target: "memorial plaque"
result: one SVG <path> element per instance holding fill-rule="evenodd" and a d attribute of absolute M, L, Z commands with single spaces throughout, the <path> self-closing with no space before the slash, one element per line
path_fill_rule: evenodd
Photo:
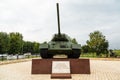
<path fill-rule="evenodd" d="M 70 62 L 68 61 L 52 61 L 52 71 L 51 78 L 71 78 L 70 69 Z"/>
<path fill-rule="evenodd" d="M 52 61 L 52 73 L 70 73 L 70 62 L 68 61 Z"/>

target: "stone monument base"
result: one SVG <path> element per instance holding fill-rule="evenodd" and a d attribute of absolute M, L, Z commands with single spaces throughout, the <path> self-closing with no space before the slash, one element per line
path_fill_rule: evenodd
<path fill-rule="evenodd" d="M 52 61 L 69 61 L 70 63 L 70 74 L 90 74 L 90 63 L 89 59 L 72 59 L 62 58 L 64 59 L 58 58 L 59 59 L 52 58 L 54 59 L 32 59 L 32 68 L 31 73 L 34 74 L 52 74 Z M 54 76 L 54 74 L 52 75 L 51 76 L 52 78 Z M 59 74 L 55 74 L 57 76 Z"/>

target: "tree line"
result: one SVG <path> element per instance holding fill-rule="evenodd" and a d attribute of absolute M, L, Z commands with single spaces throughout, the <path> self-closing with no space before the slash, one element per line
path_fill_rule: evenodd
<path fill-rule="evenodd" d="M 7 54 L 5 53 L 9 54 L 13 54 L 13 55 L 17 54 L 32 53 L 32 54 L 39 53 L 39 49 L 40 43 L 36 42 L 24 41 L 23 38 L 22 34 L 21 34 L 17 32 L 12 32 L 8 34 L 5 32 L 0 32 L 0 54 Z"/>
<path fill-rule="evenodd" d="M 40 43 L 36 42 L 24 41 L 23 38 L 22 34 L 21 34 L 17 32 L 13 32 L 8 34 L 5 32 L 0 32 L 0 54 L 5 54 L 3 53 L 11 54 L 15 55 L 16 54 L 33 53 L 31 54 L 39 53 L 39 49 Z M 86 41 L 86 45 L 83 45 L 82 48 L 82 52 L 85 53 L 96 53 L 97 57 L 98 56 L 102 53 L 104 54 L 108 54 L 108 50 L 109 44 L 108 40 L 106 40 L 106 37 L 101 33 L 103 32 L 97 31 L 93 31 L 95 32 L 91 32 L 89 35 L 89 40 Z M 76 44 L 78 44 L 77 40 L 74 37 L 71 41 Z"/>

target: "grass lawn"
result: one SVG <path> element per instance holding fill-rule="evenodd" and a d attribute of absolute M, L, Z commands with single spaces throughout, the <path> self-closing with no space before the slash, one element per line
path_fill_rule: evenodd
<path fill-rule="evenodd" d="M 83 53 L 82 52 L 81 57 L 85 58 L 83 57 L 92 58 L 105 58 L 106 56 L 106 54 L 100 54 L 100 56 L 97 56 L 96 53 Z M 113 51 L 117 57 L 120 57 L 120 50 L 113 50 Z"/>
<path fill-rule="evenodd" d="M 119 56 L 120 56 L 120 50 L 113 50 L 113 53 L 114 51 L 116 55 Z"/>

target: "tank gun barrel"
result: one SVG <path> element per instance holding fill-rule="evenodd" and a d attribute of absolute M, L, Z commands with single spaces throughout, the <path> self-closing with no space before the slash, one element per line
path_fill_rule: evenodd
<path fill-rule="evenodd" d="M 57 13 L 58 25 L 58 35 L 61 35 L 60 28 L 60 23 L 59 10 L 59 3 L 56 3 L 57 9 Z"/>

